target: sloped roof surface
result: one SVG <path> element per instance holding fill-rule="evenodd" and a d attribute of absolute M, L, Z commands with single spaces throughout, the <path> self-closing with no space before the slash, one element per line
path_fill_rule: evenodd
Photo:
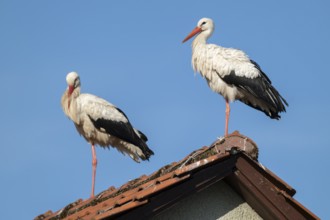
<path fill-rule="evenodd" d="M 208 147 L 203 147 L 193 152 L 181 160 L 165 166 L 150 175 L 143 175 L 138 178 L 128 182 L 118 188 L 112 187 L 102 192 L 93 198 L 85 200 L 80 199 L 55 212 L 49 211 L 36 217 L 35 220 L 76 219 L 135 219 L 138 215 L 140 219 L 145 219 L 156 215 L 169 208 L 181 199 L 197 191 L 202 190 L 223 179 L 243 197 L 249 204 L 253 208 L 257 211 L 259 215 L 266 219 L 318 219 L 317 217 L 293 198 L 296 191 L 270 171 L 257 162 L 258 152 L 257 145 L 250 139 L 236 132 L 234 132 L 225 138 L 216 141 Z"/>

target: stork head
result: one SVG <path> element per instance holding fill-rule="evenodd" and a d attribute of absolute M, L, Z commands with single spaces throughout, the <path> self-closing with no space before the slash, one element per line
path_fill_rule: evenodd
<path fill-rule="evenodd" d="M 71 72 L 67 74 L 66 79 L 68 86 L 68 96 L 70 97 L 75 88 L 79 87 L 80 85 L 80 79 L 79 75 L 75 72 Z"/>
<path fill-rule="evenodd" d="M 214 27 L 213 20 L 209 18 L 203 18 L 198 21 L 197 25 L 193 31 L 184 39 L 182 43 L 186 42 L 187 41 L 194 36 L 203 33 L 203 34 L 205 38 L 206 39 L 211 36 L 212 32 L 213 34 Z"/>

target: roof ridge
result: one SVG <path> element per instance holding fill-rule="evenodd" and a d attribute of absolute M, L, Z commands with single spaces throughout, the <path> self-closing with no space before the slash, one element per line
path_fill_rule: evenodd
<path fill-rule="evenodd" d="M 121 201 L 123 205 L 128 197 L 148 188 L 148 187 L 143 184 L 150 183 L 149 187 L 158 185 L 157 190 L 159 190 L 164 186 L 159 186 L 167 181 L 177 177 L 176 183 L 180 180 L 184 180 L 185 176 L 191 172 L 196 172 L 204 167 L 212 164 L 213 162 L 235 153 L 242 151 L 248 153 L 250 157 L 256 160 L 258 155 L 258 149 L 256 144 L 250 139 L 242 135 L 237 130 L 224 138 L 220 138 L 214 142 L 209 146 L 204 146 L 192 152 L 184 158 L 177 162 L 173 162 L 162 167 L 149 175 L 143 175 L 127 182 L 117 188 L 112 186 L 98 194 L 93 198 L 88 199 L 84 201 L 81 199 L 69 204 L 60 210 L 54 213 L 50 211 L 36 217 L 35 220 L 50 219 L 52 220 L 72 215 L 81 211 L 81 210 L 88 209 L 106 201 L 110 207 L 110 204 L 114 208 L 121 205 Z M 112 199 L 116 199 L 119 203 L 114 202 L 108 203 Z"/>

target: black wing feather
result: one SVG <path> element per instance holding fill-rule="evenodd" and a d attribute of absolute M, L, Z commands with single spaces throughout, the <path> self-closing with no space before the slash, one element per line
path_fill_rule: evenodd
<path fill-rule="evenodd" d="M 93 119 L 90 115 L 89 117 L 90 119 L 96 128 L 99 130 L 102 128 L 109 134 L 116 137 L 121 139 L 136 146 L 140 148 L 146 157 L 147 160 L 151 155 L 153 155 L 154 154 L 152 150 L 148 148 L 147 143 L 146 145 L 147 138 L 143 133 L 137 130 L 139 133 L 141 137 L 137 135 L 129 121 L 127 123 L 119 121 L 110 120 L 103 118 Z M 118 108 L 115 108 L 119 111 L 127 118 L 127 117 L 123 111 Z"/>
<path fill-rule="evenodd" d="M 121 139 L 129 143 L 131 143 L 137 146 L 139 146 L 140 145 L 138 136 L 134 133 L 134 131 L 130 126 L 129 124 L 123 122 L 119 122 L 105 119 L 103 118 L 99 118 L 95 120 L 91 117 L 89 117 L 93 123 L 95 127 L 99 130 L 103 129 L 109 134 L 116 137 Z"/>
<path fill-rule="evenodd" d="M 281 117 L 277 114 L 280 112 L 286 111 L 284 104 L 288 106 L 288 103 L 286 101 L 272 85 L 270 80 L 267 75 L 263 72 L 258 64 L 254 60 L 250 60 L 251 62 L 260 73 L 259 77 L 253 78 L 238 76 L 236 75 L 234 70 L 228 75 L 222 77 L 223 81 L 230 85 L 233 85 L 247 92 L 256 98 L 261 100 L 271 106 L 272 111 L 270 115 L 262 109 L 258 106 L 253 105 L 250 101 L 246 100 L 240 100 L 252 107 L 262 111 L 266 114 L 272 118 L 276 118 L 277 119 Z"/>
<path fill-rule="evenodd" d="M 259 71 L 262 75 L 268 82 L 270 85 L 271 83 L 271 81 L 268 76 L 264 73 L 259 65 L 259 64 L 252 60 L 249 61 L 253 64 L 254 64 L 254 65 Z"/>

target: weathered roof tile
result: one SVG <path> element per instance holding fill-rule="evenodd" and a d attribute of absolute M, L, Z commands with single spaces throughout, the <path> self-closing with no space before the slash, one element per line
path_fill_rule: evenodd
<path fill-rule="evenodd" d="M 93 198 L 83 201 L 80 199 L 68 205 L 62 209 L 54 213 L 49 211 L 36 217 L 35 220 L 68 219 L 111 219 L 118 218 L 129 219 L 141 215 L 150 217 L 170 207 L 185 196 L 202 189 L 206 188 L 224 178 L 247 202 L 266 218 L 271 217 L 275 218 L 304 216 L 310 219 L 318 219 L 316 216 L 291 197 L 295 194 L 295 190 L 262 165 L 256 162 L 258 155 L 258 149 L 256 144 L 250 139 L 236 132 L 216 141 L 209 147 L 205 146 L 193 152 L 178 162 L 174 162 L 161 168 L 149 175 L 143 175 L 124 184 L 120 188 L 110 187 Z M 263 211 L 267 209 L 273 209 L 278 206 L 281 210 L 273 211 Z"/>

